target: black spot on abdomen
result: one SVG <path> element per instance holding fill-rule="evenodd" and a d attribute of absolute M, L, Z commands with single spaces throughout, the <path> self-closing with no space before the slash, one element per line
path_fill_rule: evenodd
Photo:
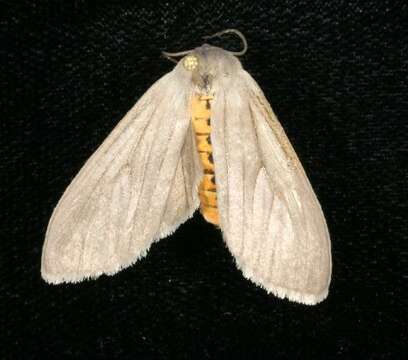
<path fill-rule="evenodd" d="M 212 165 L 214 163 L 213 158 L 213 157 L 212 153 L 209 153 L 208 156 L 208 160 Z"/>

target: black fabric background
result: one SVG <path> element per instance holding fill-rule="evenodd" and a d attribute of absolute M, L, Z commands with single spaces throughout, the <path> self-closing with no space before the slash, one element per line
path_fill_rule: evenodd
<path fill-rule="evenodd" d="M 407 82 L 408 4 L 404 1 L 322 1 L 289 0 L 283 1 L 240 1 L 116 2 L 57 1 L 39 2 L 0 1 L 1 36 L 1 162 L 0 323 L 0 358 L 30 359 L 63 358 L 90 359 L 185 358 L 195 359 L 236 358 L 403 358 L 407 356 L 407 173 L 402 161 L 407 158 L 408 87 Z M 233 26 L 246 34 L 250 48 L 241 61 L 264 90 L 301 159 L 325 211 L 332 237 L 333 277 L 329 299 L 312 308 L 277 299 L 244 279 L 236 268 L 219 232 L 197 214 L 172 236 L 154 245 L 145 259 L 114 276 L 73 285 L 49 286 L 41 280 L 39 271 L 43 238 L 51 212 L 71 179 L 124 114 L 154 81 L 174 66 L 159 55 L 161 50 L 177 51 L 201 45 L 200 37 Z M 239 48 L 238 40 L 228 37 L 211 42 L 229 49 Z"/>

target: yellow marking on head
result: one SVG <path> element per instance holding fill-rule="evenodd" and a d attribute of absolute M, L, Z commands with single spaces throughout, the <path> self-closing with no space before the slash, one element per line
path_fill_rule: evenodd
<path fill-rule="evenodd" d="M 187 55 L 183 60 L 183 64 L 186 70 L 191 71 L 195 70 L 197 68 L 198 64 L 198 60 L 197 56 L 193 55 Z"/>

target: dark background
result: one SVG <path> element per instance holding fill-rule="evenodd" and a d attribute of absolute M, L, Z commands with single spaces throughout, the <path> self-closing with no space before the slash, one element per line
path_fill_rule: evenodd
<path fill-rule="evenodd" d="M 402 160 L 407 158 L 408 75 L 408 6 L 406 1 L 228 1 L 199 1 L 168 3 L 108 2 L 62 1 L 0 1 L 1 50 L 1 166 L 0 317 L 0 358 L 107 358 L 178 358 L 203 359 L 228 358 L 403 358 L 408 355 L 407 286 L 407 173 Z M 159 55 L 162 50 L 177 51 L 201 45 L 201 36 L 232 27 L 240 29 L 248 39 L 249 49 L 242 62 L 264 90 L 301 159 L 325 211 L 332 237 L 333 277 L 329 298 L 313 308 L 277 299 L 244 279 L 236 268 L 219 232 L 197 214 L 172 236 L 154 245 L 146 258 L 116 275 L 74 285 L 49 286 L 40 279 L 40 259 L 44 233 L 53 208 L 74 175 L 125 113 L 154 81 L 174 66 Z M 211 42 L 229 49 L 239 49 L 239 40 L 228 37 Z"/>

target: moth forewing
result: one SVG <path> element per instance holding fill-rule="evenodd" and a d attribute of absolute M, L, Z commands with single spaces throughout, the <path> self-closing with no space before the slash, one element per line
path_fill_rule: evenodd
<path fill-rule="evenodd" d="M 174 231 L 177 226 L 191 216 L 198 206 L 198 197 L 194 190 L 194 185 L 200 177 L 195 158 L 195 152 L 192 141 L 186 141 L 191 134 L 188 106 L 191 89 L 190 82 L 179 76 L 176 68 L 155 83 L 120 122 L 91 158 L 86 163 L 67 189 L 54 211 L 49 224 L 43 249 L 41 273 L 44 279 L 49 283 L 76 282 L 88 278 L 95 278 L 102 274 L 112 274 L 132 264 L 145 254 L 153 241 Z M 146 215 L 150 216 L 150 221 L 146 221 Z M 123 188 L 126 183 L 129 189 Z"/>
<path fill-rule="evenodd" d="M 219 82 L 219 89 L 213 103 L 213 140 L 219 209 L 221 220 L 221 228 L 227 245 L 236 259 L 237 266 L 242 270 L 245 276 L 275 295 L 306 304 L 314 304 L 326 298 L 331 274 L 330 240 L 325 220 L 319 204 L 301 165 L 291 145 L 271 108 L 254 80 L 243 70 L 237 70 L 233 75 L 235 84 L 231 87 L 231 81 Z"/>

